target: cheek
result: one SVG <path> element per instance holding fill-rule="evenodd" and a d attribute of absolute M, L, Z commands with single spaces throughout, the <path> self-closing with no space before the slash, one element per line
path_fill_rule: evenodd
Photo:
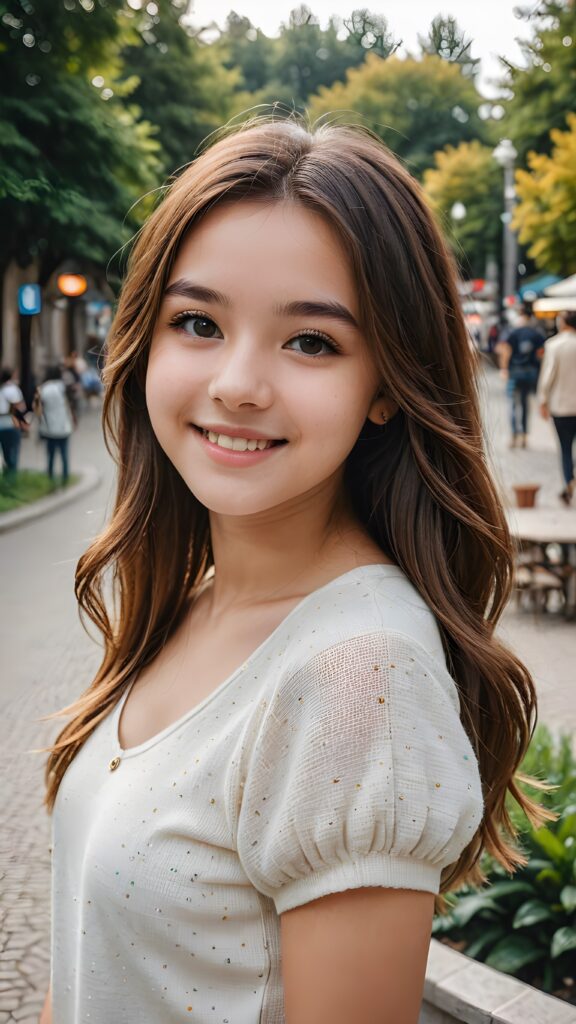
<path fill-rule="evenodd" d="M 184 403 L 187 396 L 190 392 L 190 382 L 187 375 L 182 372 L 181 362 L 176 353 L 159 344 L 156 348 L 153 344 L 150 354 L 146 376 L 146 403 L 152 423 L 159 422 L 169 415 L 173 417 L 175 413 Z"/>
<path fill-rule="evenodd" d="M 300 420 L 303 432 L 314 445 L 317 450 L 350 450 L 354 444 L 366 419 L 374 389 L 369 386 L 369 382 L 362 380 L 357 381 L 343 375 L 342 380 L 334 380 L 321 387 L 299 389 L 298 402 L 301 411 Z"/>

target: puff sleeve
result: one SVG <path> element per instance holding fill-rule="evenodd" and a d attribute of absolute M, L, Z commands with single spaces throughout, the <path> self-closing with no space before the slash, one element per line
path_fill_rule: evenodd
<path fill-rule="evenodd" d="M 398 633 L 380 632 L 345 640 L 317 654 L 289 679 L 280 682 L 264 717 L 250 757 L 238 825 L 238 855 L 248 877 L 257 890 L 273 899 L 278 914 L 330 893 L 366 886 L 409 888 L 438 893 L 442 868 L 455 862 L 474 835 L 482 818 L 483 800 L 477 761 L 459 716 L 457 687 L 445 668 L 411 638 Z"/>

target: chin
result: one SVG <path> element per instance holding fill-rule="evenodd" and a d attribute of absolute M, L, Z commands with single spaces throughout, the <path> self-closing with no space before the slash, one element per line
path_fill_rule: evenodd
<path fill-rule="evenodd" d="M 181 473 L 182 477 L 192 494 L 210 513 L 223 516 L 249 516 L 259 514 L 280 506 L 296 496 L 292 494 L 267 493 L 258 493 L 258 489 L 246 482 L 243 486 L 239 486 L 232 481 L 225 486 L 207 487 L 188 477 L 185 473 Z"/>

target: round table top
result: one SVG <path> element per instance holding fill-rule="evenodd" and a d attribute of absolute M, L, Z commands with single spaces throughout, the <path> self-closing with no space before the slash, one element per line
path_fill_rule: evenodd
<path fill-rule="evenodd" d="M 576 544 L 576 508 L 535 508 L 507 508 L 507 516 L 509 527 L 513 535 L 520 540 L 533 541 L 537 543 L 555 543 Z"/>

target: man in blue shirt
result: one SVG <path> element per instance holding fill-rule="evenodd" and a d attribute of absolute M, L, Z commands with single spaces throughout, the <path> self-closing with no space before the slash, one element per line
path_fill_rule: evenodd
<path fill-rule="evenodd" d="M 543 334 L 532 325 L 530 309 L 523 307 L 517 325 L 500 347 L 501 374 L 507 381 L 507 393 L 510 409 L 511 434 L 510 447 L 526 447 L 528 430 L 529 395 L 535 393 L 538 380 L 540 363 L 543 355 L 545 339 Z"/>

